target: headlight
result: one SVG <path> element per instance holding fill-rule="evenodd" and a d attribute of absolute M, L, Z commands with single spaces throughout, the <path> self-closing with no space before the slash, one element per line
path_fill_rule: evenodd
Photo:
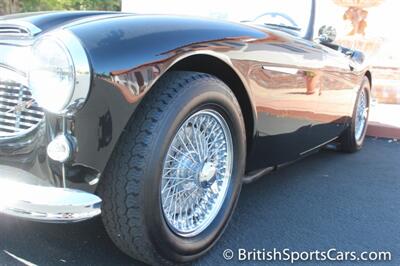
<path fill-rule="evenodd" d="M 41 107 L 51 112 L 59 114 L 65 114 L 72 113 L 78 110 L 86 100 L 90 86 L 90 68 L 88 59 L 85 51 L 77 38 L 70 32 L 66 30 L 60 30 L 43 36 L 35 42 L 32 48 L 33 61 L 29 74 L 29 85 L 31 89 L 33 97 Z"/>

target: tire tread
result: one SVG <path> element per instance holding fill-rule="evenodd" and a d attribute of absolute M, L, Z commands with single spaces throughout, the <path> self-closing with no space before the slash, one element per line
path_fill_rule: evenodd
<path fill-rule="evenodd" d="M 153 265 L 171 265 L 171 262 L 160 256 L 154 249 L 147 235 L 144 221 L 142 216 L 144 203 L 143 193 L 140 193 L 144 183 L 142 177 L 146 176 L 146 163 L 152 147 L 153 139 L 157 133 L 153 130 L 165 114 L 164 110 L 174 101 L 189 83 L 195 80 L 207 80 L 211 79 L 215 82 L 223 83 L 219 79 L 208 74 L 182 71 L 174 71 L 159 80 L 155 86 L 146 96 L 135 111 L 136 115 L 132 117 L 120 138 L 104 172 L 98 188 L 98 193 L 103 200 L 102 220 L 109 235 L 117 246 L 125 253 L 137 259 Z M 229 93 L 234 97 L 233 93 L 228 89 Z"/>

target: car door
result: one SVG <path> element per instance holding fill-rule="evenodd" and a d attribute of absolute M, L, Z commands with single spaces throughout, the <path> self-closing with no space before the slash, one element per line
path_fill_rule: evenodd
<path fill-rule="evenodd" d="M 339 136 L 346 126 L 352 115 L 355 100 L 358 86 L 357 76 L 354 72 L 354 68 L 348 57 L 344 54 L 328 47 L 320 45 L 323 52 L 324 61 L 324 65 L 321 77 L 321 88 L 318 97 L 315 113 L 317 118 L 310 130 L 310 136 L 315 145 L 319 145 L 327 142 Z"/>
<path fill-rule="evenodd" d="M 310 129 L 316 122 L 315 111 L 318 104 L 318 93 L 315 93 L 320 78 L 323 65 L 323 52 L 321 48 L 299 37 L 289 37 L 281 36 L 272 42 L 257 43 L 249 46 L 246 52 L 253 52 L 257 60 L 249 71 L 252 88 L 257 110 L 257 136 L 253 148 L 254 156 L 250 156 L 248 164 L 252 169 L 278 164 L 298 158 L 303 152 L 313 147 L 314 143 L 311 140 Z"/>

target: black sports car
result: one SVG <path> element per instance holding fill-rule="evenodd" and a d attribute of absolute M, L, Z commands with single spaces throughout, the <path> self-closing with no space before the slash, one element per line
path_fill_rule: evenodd
<path fill-rule="evenodd" d="M 292 19 L 281 13 L 265 13 L 255 20 L 236 23 L 209 19 L 162 15 L 142 15 L 100 12 L 52 12 L 9 15 L 0 18 L 0 213 L 45 222 L 77 222 L 101 214 L 107 231 L 117 246 L 133 257 L 151 264 L 186 262 L 194 259 L 208 251 L 221 235 L 233 212 L 243 183 L 250 182 L 274 168 L 307 155 L 334 141 L 342 151 L 353 152 L 361 148 L 366 133 L 372 77 L 361 52 L 345 48 L 333 43 L 335 31 L 330 27 L 322 27 L 318 35 L 314 33 L 315 0 L 310 3 L 311 15 L 307 27 L 300 29 Z M 268 17 L 287 22 L 270 23 Z"/>

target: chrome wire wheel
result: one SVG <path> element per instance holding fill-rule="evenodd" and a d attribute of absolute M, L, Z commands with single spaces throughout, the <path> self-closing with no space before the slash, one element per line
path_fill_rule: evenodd
<path fill-rule="evenodd" d="M 186 119 L 175 135 L 169 147 L 163 166 L 161 188 L 161 204 L 165 220 L 172 231 L 183 237 L 192 237 L 198 235 L 209 226 L 217 215 L 225 199 L 231 181 L 233 158 L 233 146 L 231 133 L 227 123 L 220 113 L 211 109 L 206 109 L 195 113 Z"/>
<path fill-rule="evenodd" d="M 365 89 L 362 89 L 362 90 L 359 95 L 358 102 L 357 100 L 357 105 L 355 121 L 355 139 L 358 141 L 362 139 L 364 134 L 364 132 L 367 126 L 368 117 L 368 113 L 369 109 L 367 95 Z"/>

